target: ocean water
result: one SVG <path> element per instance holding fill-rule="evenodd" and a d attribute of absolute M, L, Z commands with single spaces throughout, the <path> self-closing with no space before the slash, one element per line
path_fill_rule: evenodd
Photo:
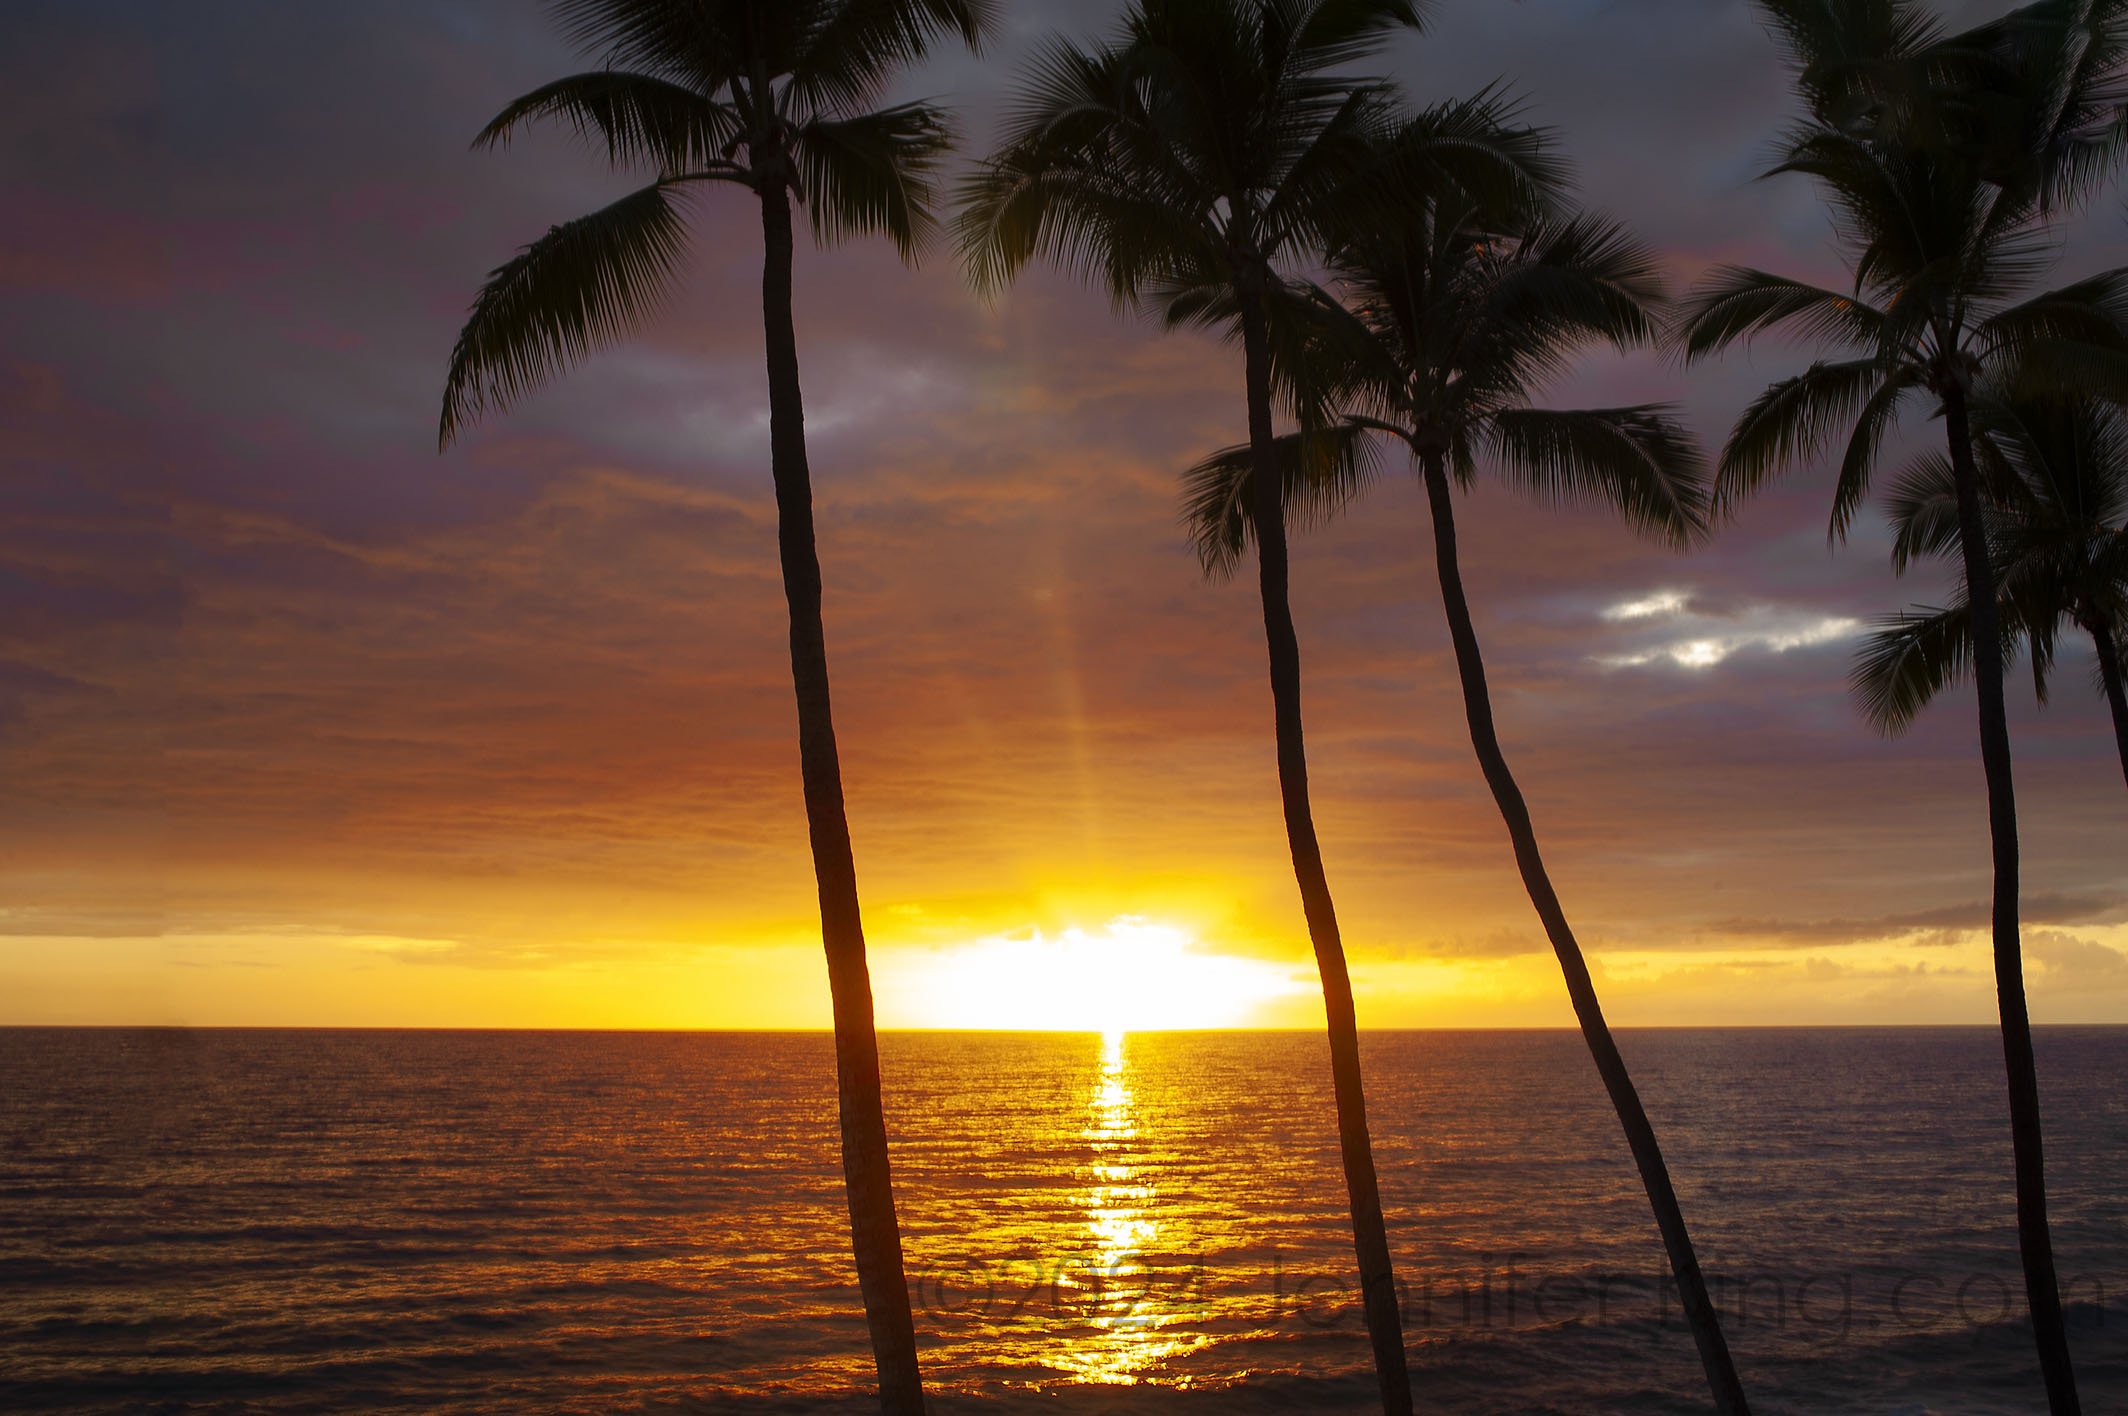
<path fill-rule="evenodd" d="M 870 1369 L 838 1185 L 831 1043 L 822 1035 L 0 1030 L 0 1411 L 861 1413 Z M 1311 1034 L 891 1035 L 882 1040 L 901 1212 L 928 1376 L 941 1413 L 1364 1412 L 1372 1375 L 1355 1302 L 1324 1042 Z M 1999 1047 L 1988 1029 L 1627 1032 L 1621 1040 L 1662 1136 L 1745 1378 L 1761 1413 L 2031 1413 L 2043 1408 L 2021 1309 Z M 1700 1375 L 1638 1180 L 1576 1034 L 1370 1033 L 1363 1039 L 1374 1134 L 1422 1410 L 1477 1415 L 1705 1411 Z M 2054 1029 L 2039 1037 L 2056 1241 L 2088 1411 L 2128 1408 L 2128 1029 Z"/>

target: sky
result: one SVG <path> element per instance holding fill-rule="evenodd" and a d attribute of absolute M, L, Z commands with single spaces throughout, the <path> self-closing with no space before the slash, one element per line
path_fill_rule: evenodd
<path fill-rule="evenodd" d="M 704 203 L 680 294 L 649 328 L 437 454 L 434 427 L 449 346 L 480 279 L 525 241 L 629 188 L 564 131 L 475 154 L 467 140 L 510 97 L 579 67 L 534 0 L 377 0 L 360 6 L 12 0 L 0 23 L 0 1022 L 818 1028 L 829 1018 L 801 804 L 766 447 L 757 214 L 737 191 Z M 1280 825 L 1254 585 L 1204 581 L 1178 524 L 1178 472 L 1244 432 L 1238 356 L 1219 343 L 1158 330 L 1043 270 L 985 305 L 938 248 L 911 271 L 878 243 L 799 252 L 797 304 L 837 714 L 880 1016 L 887 1026 L 1320 1026 L 1321 1006 Z M 1989 850 L 1970 695 L 1946 697 L 1903 739 L 1879 739 L 1845 695 L 1853 639 L 1873 617 L 1947 593 L 1933 568 L 1894 580 L 1877 518 L 1828 544 L 1829 468 L 1800 468 L 1692 555 L 1642 541 L 1605 514 L 1477 490 L 1463 504 L 1464 564 L 1505 741 L 1613 1020 L 1624 1024 L 1988 1022 L 1995 1006 L 1983 928 Z M 1301 536 L 1293 563 L 1316 811 L 1366 1027 L 1553 1026 L 1573 1020 L 1468 745 L 1416 486 L 1399 474 L 1339 523 Z M 1634 224 L 1682 287 L 1719 260 L 1838 280 L 1826 215 L 1802 181 L 1753 181 L 1789 105 L 1777 52 L 1741 0 L 1443 0 L 1431 34 L 1399 42 L 1381 64 L 1427 101 L 1506 79 L 1578 162 L 1584 200 Z M 2045 710 L 2014 680 L 2028 974 L 2038 1021 L 2128 1022 L 2128 808 L 2086 646 L 2071 647 Z M 1552 392 L 1557 405 L 1672 399 L 1711 446 L 1753 393 L 1811 356 L 1772 340 L 1712 366 L 1594 355 Z M 1102 30 L 1113 5 L 1005 0 L 1005 28 L 984 58 L 941 57 L 902 86 L 958 108 L 971 152 L 1037 37 Z M 2104 202 L 2063 243 L 2064 280 L 2119 259 L 2122 211 Z"/>

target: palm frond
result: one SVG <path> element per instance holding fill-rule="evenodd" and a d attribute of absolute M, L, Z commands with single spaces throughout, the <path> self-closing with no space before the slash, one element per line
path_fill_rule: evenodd
<path fill-rule="evenodd" d="M 1927 703 L 1943 689 L 1964 680 L 1973 670 L 1972 610 L 1963 590 L 1951 605 L 1898 614 L 1882 620 L 1858 649 L 1850 672 L 1850 686 L 1867 718 L 1887 736 L 1903 732 Z M 2006 668 L 2028 650 L 2036 701 L 2046 704 L 2061 619 L 2049 597 L 2052 588 L 2013 580 L 2007 582 L 1996 607 L 2002 659 Z"/>
<path fill-rule="evenodd" d="M 1387 85 L 1353 86 L 1319 124 L 1312 124 L 1261 214 L 1259 239 L 1267 252 L 1281 254 L 1292 251 L 1309 256 L 1328 243 L 1334 226 L 1364 217 L 1397 160 L 1385 156 L 1392 144 L 1394 103 Z"/>
<path fill-rule="evenodd" d="M 724 0 L 549 0 L 550 8 L 565 40 L 598 57 L 606 67 L 633 70 L 684 82 L 706 94 L 714 94 L 743 72 L 748 54 L 747 7 Z"/>
<path fill-rule="evenodd" d="M 1273 391 L 1305 427 L 1335 422 L 1333 410 L 1364 412 L 1382 406 L 1384 386 L 1393 385 L 1398 375 L 1382 360 L 1380 347 L 1363 325 L 1330 294 L 1307 280 L 1277 280 L 1259 297 L 1268 343 Z M 1139 302 L 1168 329 L 1195 328 L 1214 332 L 1233 344 L 1240 341 L 1240 299 L 1228 269 L 1201 265 L 1147 282 Z"/>
<path fill-rule="evenodd" d="M 2035 397 L 2072 397 L 2104 400 L 2117 405 L 2128 405 L 2128 352 L 2112 345 L 2065 339 L 2040 340 L 2026 348 L 2015 369 L 2016 387 L 2019 393 Z"/>
<path fill-rule="evenodd" d="M 1899 417 L 1901 406 L 1917 386 L 1917 380 L 1908 366 L 1894 366 L 1861 406 L 1856 415 L 1837 478 L 1829 527 L 1830 540 L 1844 540 L 1865 499 L 1883 441 Z"/>
<path fill-rule="evenodd" d="M 1273 447 L 1282 479 L 1287 522 L 1298 530 L 1332 518 L 1371 485 L 1380 473 L 1378 429 L 1361 422 L 1349 421 L 1278 437 Z M 1254 476 L 1254 449 L 1247 443 L 1222 449 L 1189 468 L 1183 475 L 1183 520 L 1206 576 L 1217 578 L 1232 574 L 1253 537 L 1249 500 Z"/>
<path fill-rule="evenodd" d="M 816 120 L 799 130 L 797 157 L 803 199 L 817 239 L 827 244 L 854 235 L 885 234 L 905 259 L 913 258 L 936 227 L 936 170 L 953 137 L 944 111 L 927 103 L 912 103 L 833 120 Z"/>
<path fill-rule="evenodd" d="M 1383 40 L 1398 31 L 1423 32 L 1434 6 L 1409 0 L 1290 0 L 1284 7 L 1292 34 L 1291 47 L 1297 66 L 1308 73 L 1337 68 L 1366 60 L 1377 53 Z"/>
<path fill-rule="evenodd" d="M 798 43 L 785 87 L 790 108 L 812 120 L 854 117 L 877 102 L 891 77 L 925 58 L 938 41 L 951 35 L 977 54 L 997 29 L 1000 12 L 999 0 L 843 0 L 816 8 L 825 12 Z"/>
<path fill-rule="evenodd" d="M 2128 5 L 2115 0 L 2035 0 L 1967 33 L 1967 43 L 1984 51 L 1993 64 L 1975 78 L 1988 99 L 1982 136 L 1993 180 L 2031 192 L 2044 212 L 2078 209 L 2119 169 L 2128 144 Z"/>
<path fill-rule="evenodd" d="M 730 165 L 725 159 L 727 146 L 741 134 L 738 117 L 729 106 L 713 101 L 681 85 L 653 75 L 607 70 L 575 74 L 545 85 L 512 101 L 474 139 L 475 148 L 504 147 L 525 122 L 559 118 L 580 136 L 598 139 L 614 164 L 647 164 L 665 173 Z"/>
<path fill-rule="evenodd" d="M 2128 633 L 2128 526 L 2122 526 L 2111 535 L 2101 538 L 2088 549 L 2086 609 L 2102 621 L 2114 625 L 2117 633 Z"/>
<path fill-rule="evenodd" d="M 1937 172 L 1910 154 L 1878 144 L 1852 132 L 1805 124 L 1787 137 L 1783 157 L 1766 175 L 1792 173 L 1812 177 L 1833 210 L 1835 231 L 1852 264 L 1855 291 L 1877 291 L 1879 306 L 1889 306 L 1902 287 L 1933 262 L 1954 261 L 1965 253 L 1970 185 L 1954 189 L 1936 180 Z"/>
<path fill-rule="evenodd" d="M 1717 510 L 1732 506 L 1787 465 L 1815 457 L 1836 430 L 1845 423 L 1885 379 L 1887 371 L 1879 359 L 1864 359 L 1841 362 L 1817 362 L 1797 376 L 1776 382 L 1754 399 L 1737 421 L 1721 453 L 1716 474 L 1714 500 Z"/>
<path fill-rule="evenodd" d="M 609 345 L 633 329 L 669 288 L 685 245 L 686 227 L 674 200 L 675 183 L 660 180 L 590 215 L 558 225 L 492 272 L 478 294 L 452 353 L 439 426 L 439 445 L 446 446 L 484 411 L 505 407 L 525 391 L 595 349 Z"/>
<path fill-rule="evenodd" d="M 1599 500 L 1618 510 L 1633 527 L 1683 547 L 1703 539 L 1708 530 L 1709 492 L 1704 455 L 1669 405 L 1637 405 L 1628 407 L 1570 410 L 1520 408 L 1498 411 L 1489 421 L 1490 447 L 1508 479 L 1551 501 Z"/>
<path fill-rule="evenodd" d="M 1887 737 L 1902 734 L 1934 696 L 1972 671 L 1971 608 L 1960 605 L 1918 614 L 1904 613 L 1884 620 L 1859 646 L 1849 676 L 1850 688 L 1868 721 Z"/>
<path fill-rule="evenodd" d="M 1576 213 L 1564 216 L 1540 218 L 1515 232 L 1511 255 L 1498 263 L 1486 294 L 1486 316 L 1512 328 L 1507 343 L 1525 350 L 1537 344 L 1578 344 L 1598 339 L 1622 351 L 1652 343 L 1660 333 L 1660 314 L 1665 298 L 1658 255 L 1621 223 L 1595 213 Z"/>
<path fill-rule="evenodd" d="M 2015 362 L 2043 343 L 2060 341 L 2128 354 L 2128 267 L 2106 271 L 1996 311 L 1979 324 L 1975 332 L 1982 345 L 1981 358 L 1992 363 Z"/>
<path fill-rule="evenodd" d="M 1873 345 L 1883 336 L 1885 315 L 1857 298 L 1748 267 L 1719 265 L 1686 297 L 1680 310 L 1674 338 L 1688 362 L 1700 358 L 1784 325 L 1807 337 L 1851 347 Z"/>
<path fill-rule="evenodd" d="M 1209 254 L 1202 205 L 1172 200 L 1173 193 L 1135 167 L 1126 171 L 1122 160 L 1143 145 L 1123 130 L 1144 126 L 1133 95 L 1134 55 L 1115 45 L 1089 51 L 1060 40 L 1039 49 L 1008 118 L 1005 142 L 957 185 L 956 238 L 969 277 L 980 293 L 995 294 L 1033 259 L 1042 258 L 1103 284 L 1118 305 L 1133 304 L 1146 283 Z"/>
<path fill-rule="evenodd" d="M 1193 215 L 1119 181 L 1097 165 L 1077 163 L 1019 164 L 1007 158 L 980 167 L 962 181 L 957 194 L 956 240 L 967 275 L 980 294 L 993 295 L 1037 257 L 1099 283 L 1118 307 L 1130 307 L 1157 281 L 1217 261 L 1222 253 Z"/>
<path fill-rule="evenodd" d="M 1936 449 L 1912 460 L 1894 482 L 1886 508 L 1894 533 L 1892 560 L 1895 573 L 1904 574 L 1917 559 L 1949 557 L 1957 552 L 1962 535 L 1955 472 L 1947 453 Z"/>
<path fill-rule="evenodd" d="M 1783 40 L 1799 89 L 1815 119 L 1838 127 L 1882 132 L 1923 97 L 1925 73 L 1914 60 L 1942 37 L 1933 19 L 1908 0 L 1759 0 L 1758 8 L 1769 27 Z"/>
<path fill-rule="evenodd" d="M 1344 228 L 1367 223 L 1410 201 L 1413 193 L 1460 193 L 1468 202 L 1494 217 L 1550 211 L 1562 203 L 1572 183 L 1572 170 L 1559 150 L 1556 130 L 1526 122 L 1524 101 L 1495 83 L 1468 97 L 1437 103 L 1412 114 L 1353 176 L 1339 195 Z M 1340 223 L 1334 218 L 1322 228 L 1334 236 Z"/>

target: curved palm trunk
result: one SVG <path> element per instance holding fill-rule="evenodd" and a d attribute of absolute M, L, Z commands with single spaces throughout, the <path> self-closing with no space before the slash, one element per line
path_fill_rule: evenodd
<path fill-rule="evenodd" d="M 1254 459 L 1250 515 L 1259 550 L 1260 590 L 1273 694 L 1278 771 L 1290 851 L 1324 993 L 1341 1148 L 1362 1287 L 1363 1306 L 1385 1416 L 1411 1416 L 1412 1399 L 1396 1289 L 1368 1127 L 1352 988 L 1312 815 L 1301 710 L 1299 649 L 1289 601 L 1289 572 L 1282 485 L 1273 444 L 1268 338 L 1262 309 L 1246 297 L 1242 300 L 1249 429 Z"/>
<path fill-rule="evenodd" d="M 1727 1416 L 1746 1416 L 1748 1406 L 1703 1276 L 1656 1135 L 1605 1020 L 1588 969 L 1542 861 L 1528 809 L 1498 742 L 1480 649 L 1461 581 L 1450 489 L 1441 453 L 1428 453 L 1422 461 L 1434 532 L 1437 571 L 1457 661 L 1472 744 L 1511 838 L 1523 882 L 1557 956 L 1586 1044 L 1621 1122 L 1650 1201 L 1718 1411 Z"/>
<path fill-rule="evenodd" d="M 1988 553 L 1979 477 L 1973 457 L 1967 395 L 1954 387 L 1943 400 L 1957 495 L 1961 546 L 1970 606 L 1982 758 L 1987 791 L 1993 858 L 1992 922 L 1994 959 L 2009 1092 L 2020 1248 L 2036 1344 L 2052 1416 L 2081 1416 L 2060 1300 L 2046 1208 L 2042 1130 L 2036 1066 L 2022 970 L 2019 928 L 2019 854 L 2011 752 L 2006 719 L 1997 585 Z"/>
<path fill-rule="evenodd" d="M 925 1409 L 891 1182 L 869 974 L 832 717 L 822 614 L 822 586 L 816 547 L 792 304 L 793 230 L 788 192 L 771 184 L 760 192 L 766 250 L 763 293 L 771 421 L 771 460 L 778 511 L 780 559 L 790 617 L 790 651 L 798 711 L 803 785 L 832 998 L 844 1172 L 857 1270 L 874 1349 L 882 1410 L 888 1416 L 923 1416 Z"/>
<path fill-rule="evenodd" d="M 2123 674 L 2119 647 L 2107 626 L 2101 621 L 2095 621 L 2088 627 L 2096 647 L 2102 682 L 2109 705 L 2124 775 L 2128 779 L 2128 691 L 2124 691 Z"/>

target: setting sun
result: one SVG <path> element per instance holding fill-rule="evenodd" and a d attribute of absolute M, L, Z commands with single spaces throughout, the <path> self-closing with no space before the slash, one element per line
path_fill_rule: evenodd
<path fill-rule="evenodd" d="M 899 984 L 882 979 L 882 992 L 897 996 L 894 1012 L 928 1027 L 957 1029 L 1118 1032 L 1220 1028 L 1250 1025 L 1269 1004 L 1309 990 L 1309 982 L 1290 968 L 1266 961 L 1210 952 L 1182 928 L 1123 915 L 1094 931 L 1071 926 L 1052 935 L 1039 929 L 940 950 L 909 970 Z"/>

